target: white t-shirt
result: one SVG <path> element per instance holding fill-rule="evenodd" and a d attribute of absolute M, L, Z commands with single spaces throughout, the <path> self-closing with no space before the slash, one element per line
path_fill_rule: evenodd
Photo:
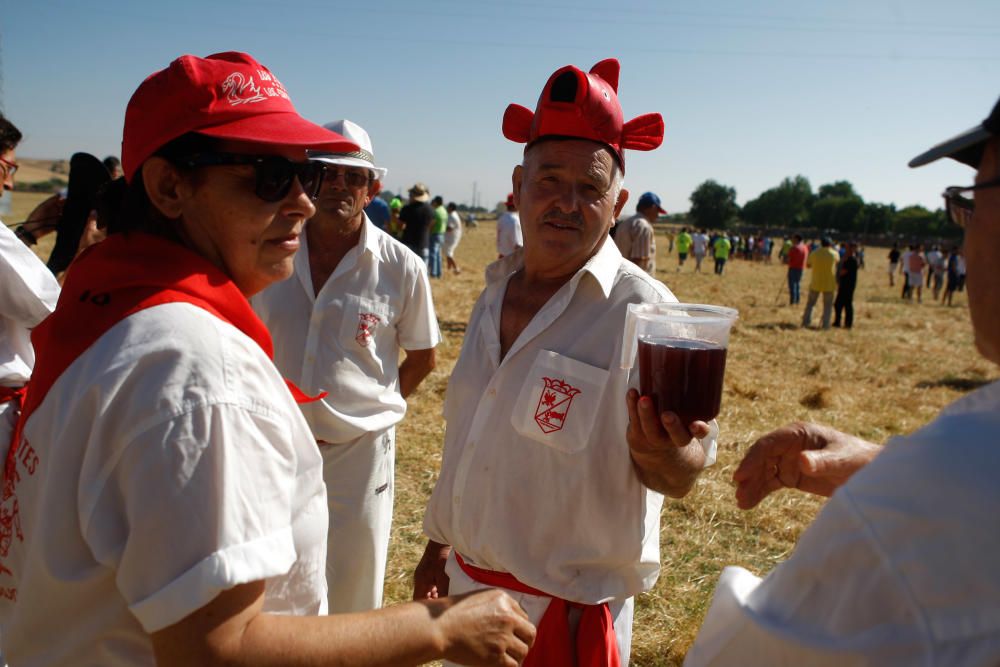
<path fill-rule="evenodd" d="M 699 232 L 692 235 L 692 250 L 695 255 L 705 255 L 709 239 L 708 236 Z"/>
<path fill-rule="evenodd" d="M 622 258 L 614 243 L 604 242 L 601 249 L 541 308 L 500 361 L 499 323 L 504 294 L 511 275 L 523 266 L 523 251 L 494 263 L 487 270 L 487 286 L 474 306 L 460 355 L 450 379 L 443 410 L 447 425 L 441 471 L 424 519 L 424 531 L 432 540 L 451 545 L 470 563 L 493 570 L 510 572 L 522 582 L 557 597 L 591 604 L 628 597 L 653 587 L 659 570 L 659 517 L 663 496 L 645 487 L 637 477 L 625 438 L 628 419 L 625 401 L 626 389 L 639 383 L 620 364 L 622 333 L 628 303 L 677 301 L 665 286 Z M 716 427 L 703 444 L 714 461 Z"/>
<path fill-rule="evenodd" d="M 22 385 L 29 379 L 34 362 L 34 354 L 30 340 L 30 330 L 50 314 L 55 307 L 60 290 L 58 283 L 52 274 L 33 252 L 4 225 L 0 222 L 0 386 L 14 387 Z"/>
<path fill-rule="evenodd" d="M 4 653 L 12 665 L 154 665 L 149 634 L 177 622 L 235 584 L 266 581 L 265 612 L 305 615 L 325 612 L 326 498 L 318 449 L 279 373 L 257 344 L 235 327 L 191 304 L 173 303 L 142 310 L 113 326 L 64 371 L 28 422 L 17 459 L 18 484 L 0 507 L 9 518 L 0 555 L 0 618 Z"/>
<path fill-rule="evenodd" d="M 463 231 L 463 224 L 460 214 L 456 211 L 451 211 L 448 218 L 445 236 L 445 246 L 453 251 L 462 237 Z"/>
<path fill-rule="evenodd" d="M 366 433 L 384 430 L 402 420 L 407 404 L 400 393 L 398 371 L 400 350 L 419 350 L 433 348 L 441 341 L 424 261 L 420 257 L 386 233 L 374 227 L 366 218 L 358 245 L 346 254 L 316 296 L 310 273 L 307 234 L 301 235 L 302 246 L 294 259 L 294 276 L 266 289 L 252 299 L 253 306 L 272 334 L 275 350 L 275 364 L 283 375 L 311 396 L 326 390 L 327 398 L 300 406 L 317 440 L 344 444 Z"/>
<path fill-rule="evenodd" d="M 685 663 L 685 667 L 824 666 L 912 667 L 916 665 L 958 667 L 990 667 L 1000 664 L 1000 530 L 996 530 L 1000 495 L 1000 383 L 991 383 L 946 408 L 934 421 L 913 435 L 891 439 L 879 456 L 836 492 L 802 536 L 791 557 L 761 580 L 740 567 L 725 568 L 703 625 Z"/>
<path fill-rule="evenodd" d="M 926 253 L 926 260 L 931 270 L 941 273 L 947 268 L 944 259 L 944 255 L 938 250 L 931 250 Z"/>
<path fill-rule="evenodd" d="M 518 247 L 523 246 L 523 242 L 519 214 L 515 211 L 507 211 L 498 218 L 496 230 L 497 236 L 496 243 L 498 256 L 506 256 L 512 254 Z"/>

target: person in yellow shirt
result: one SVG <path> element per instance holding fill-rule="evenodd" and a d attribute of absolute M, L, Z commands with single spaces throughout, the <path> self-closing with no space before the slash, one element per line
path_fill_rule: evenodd
<path fill-rule="evenodd" d="M 680 271 L 688 255 L 692 242 L 692 238 L 688 231 L 688 227 L 683 227 L 681 231 L 677 236 L 675 240 L 678 253 L 678 259 L 679 261 L 677 271 Z"/>
<path fill-rule="evenodd" d="M 822 325 L 823 329 L 830 329 L 830 324 L 834 293 L 837 285 L 836 278 L 836 268 L 840 256 L 832 246 L 832 240 L 828 237 L 822 237 L 821 246 L 809 254 L 806 264 L 811 270 L 811 279 L 807 303 L 803 314 L 802 327 L 810 327 L 812 311 L 821 293 L 823 297 L 823 304 Z"/>

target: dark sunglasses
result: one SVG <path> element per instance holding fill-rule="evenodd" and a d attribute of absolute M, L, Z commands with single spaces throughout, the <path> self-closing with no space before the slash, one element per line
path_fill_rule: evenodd
<path fill-rule="evenodd" d="M 295 162 L 279 156 L 238 154 L 219 152 L 204 152 L 177 160 L 177 164 L 190 168 L 213 166 L 249 165 L 254 167 L 255 177 L 254 193 L 262 200 L 273 203 L 280 201 L 287 196 L 296 177 L 307 195 L 313 200 L 317 197 L 323 181 L 324 169 L 322 164 L 314 162 Z"/>
<path fill-rule="evenodd" d="M 964 228 L 972 216 L 975 206 L 974 200 L 963 196 L 965 193 L 1000 186 L 1000 178 L 968 187 L 954 186 L 948 187 L 942 195 L 945 201 L 945 210 L 951 223 Z"/>
<path fill-rule="evenodd" d="M 360 171 L 352 171 L 346 168 L 325 164 L 325 173 L 324 182 L 330 186 L 337 181 L 339 176 L 343 175 L 345 183 L 348 187 L 357 188 L 369 185 L 373 179 L 372 175 L 368 170 Z"/>

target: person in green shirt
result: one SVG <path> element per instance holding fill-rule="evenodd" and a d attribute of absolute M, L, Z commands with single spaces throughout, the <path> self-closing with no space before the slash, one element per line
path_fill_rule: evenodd
<path fill-rule="evenodd" d="M 725 264 L 729 257 L 732 249 L 732 244 L 728 237 L 721 235 L 716 240 L 713 246 L 715 262 L 715 275 L 722 275 Z"/>
<path fill-rule="evenodd" d="M 392 199 L 389 204 L 390 210 L 390 219 L 388 231 L 393 237 L 399 240 L 402 235 L 402 225 L 400 221 L 399 214 L 404 204 L 397 194 Z"/>
<path fill-rule="evenodd" d="M 781 248 L 779 252 L 779 258 L 783 265 L 788 263 L 789 252 L 794 244 L 791 239 L 786 237 Z"/>
<path fill-rule="evenodd" d="M 676 271 L 680 271 L 688 255 L 692 242 L 692 238 L 688 231 L 688 227 L 683 227 L 681 231 L 677 236 L 675 242 L 678 252 L 679 263 Z"/>
<path fill-rule="evenodd" d="M 433 278 L 440 278 L 442 273 L 441 258 L 441 251 L 447 226 L 448 213 L 444 205 L 442 197 L 436 196 L 431 203 L 434 210 L 434 217 L 429 234 L 429 249 L 428 264 L 429 276 Z"/>
<path fill-rule="evenodd" d="M 836 272 L 840 257 L 838 252 L 832 247 L 833 243 L 829 237 L 822 237 L 821 246 L 808 255 L 806 264 L 811 270 L 811 279 L 807 303 L 803 314 L 802 327 L 810 327 L 812 311 L 821 293 L 823 298 L 822 328 L 830 329 L 834 293 L 837 287 Z"/>

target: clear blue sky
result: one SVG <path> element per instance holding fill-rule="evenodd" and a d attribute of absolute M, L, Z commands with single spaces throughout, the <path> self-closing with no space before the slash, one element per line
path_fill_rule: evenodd
<path fill-rule="evenodd" d="M 81 149 L 99 156 L 118 152 L 125 105 L 140 80 L 181 54 L 241 50 L 251 53 L 278 74 L 302 115 L 321 123 L 345 116 L 365 126 L 373 137 L 378 161 L 390 171 L 385 185 L 394 191 L 420 180 L 446 199 L 469 202 L 475 181 L 489 208 L 505 195 L 522 149 L 500 135 L 501 114 L 510 101 L 532 107 L 550 73 L 569 62 L 585 69 L 606 56 L 622 61 L 620 95 L 626 118 L 658 110 L 666 119 L 667 135 L 659 151 L 629 154 L 625 181 L 635 200 L 646 189 L 660 194 L 668 211 L 687 210 L 691 191 L 709 177 L 735 188 L 741 204 L 788 176 L 803 173 L 815 187 L 839 179 L 849 179 L 866 200 L 938 207 L 944 185 L 972 183 L 972 171 L 951 164 L 910 171 L 905 162 L 930 144 L 979 123 L 1000 96 L 1000 3 L 996 0 L 876 0 L 720 2 L 553 0 L 380 2 L 312 0 L 290 2 L 186 0 L 156 3 L 23 0 L 0 6 L 0 101 L 5 112 L 26 134 L 18 155 L 43 158 L 66 157 Z"/>

